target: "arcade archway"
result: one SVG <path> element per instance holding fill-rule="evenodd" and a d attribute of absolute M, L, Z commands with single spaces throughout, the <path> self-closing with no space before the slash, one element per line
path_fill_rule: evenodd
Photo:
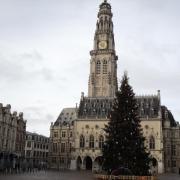
<path fill-rule="evenodd" d="M 152 175 L 157 174 L 158 174 L 158 161 L 154 158 L 152 158 L 151 165 L 151 174 L 154 174 Z"/>
<path fill-rule="evenodd" d="M 87 156 L 88 157 L 85 157 L 84 161 L 84 165 L 86 170 L 92 170 L 92 163 L 93 165 L 91 157 Z"/>
<path fill-rule="evenodd" d="M 77 170 L 80 170 L 82 167 L 82 160 L 80 156 L 78 156 L 77 161 Z"/>
<path fill-rule="evenodd" d="M 93 165 L 93 170 L 97 172 L 102 170 L 103 160 L 102 156 L 99 156 L 95 158 Z"/>

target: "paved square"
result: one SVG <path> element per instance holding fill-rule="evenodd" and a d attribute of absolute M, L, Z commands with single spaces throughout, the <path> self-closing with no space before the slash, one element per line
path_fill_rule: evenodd
<path fill-rule="evenodd" d="M 158 180 L 180 180 L 180 175 L 178 174 L 163 174 L 158 176 Z"/>
<path fill-rule="evenodd" d="M 94 180 L 93 175 L 90 171 L 54 171 L 38 171 L 40 172 L 30 173 L 19 174 L 9 175 L 0 175 L 0 180 Z M 158 180 L 180 180 L 180 175 L 176 174 L 164 174 L 158 176 Z"/>
<path fill-rule="evenodd" d="M 93 180 L 93 174 L 89 171 L 56 171 L 39 171 L 41 172 L 29 173 L 13 175 L 0 175 L 0 180 Z"/>

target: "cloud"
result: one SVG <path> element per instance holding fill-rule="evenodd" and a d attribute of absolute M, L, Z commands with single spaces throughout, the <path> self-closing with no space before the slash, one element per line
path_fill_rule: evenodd
<path fill-rule="evenodd" d="M 43 77 L 46 81 L 50 81 L 54 80 L 54 75 L 52 71 L 53 70 L 51 70 L 47 68 L 42 68 L 40 72 L 39 73 L 40 75 L 41 73 Z"/>
<path fill-rule="evenodd" d="M 42 55 L 36 50 L 31 51 L 33 52 L 26 52 L 20 55 L 17 56 L 20 56 L 16 58 L 19 58 L 23 60 L 26 59 L 24 60 L 28 60 L 29 58 L 29 60 L 34 62 L 35 61 L 42 61 L 43 59 Z"/>
<path fill-rule="evenodd" d="M 36 132 L 42 134 L 47 135 L 50 133 L 46 133 L 49 131 L 50 123 L 54 121 L 55 119 L 55 117 L 51 114 L 47 113 L 47 107 L 45 106 L 37 105 L 36 103 L 36 105 L 24 108 L 23 110 L 24 114 L 24 117 L 27 121 L 27 131 Z"/>
<path fill-rule="evenodd" d="M 49 81 L 54 79 L 54 76 L 53 71 L 44 64 L 43 63 L 43 57 L 40 53 L 35 50 L 34 50 L 30 52 L 26 52 L 19 54 L 15 54 L 11 52 L 4 54 L 1 51 L 0 54 L 0 79 L 5 82 L 10 81 L 8 82 L 15 83 L 23 83 L 26 81 L 33 81 L 38 79 L 42 79 L 46 81 Z"/>
<path fill-rule="evenodd" d="M 59 113 L 63 107 L 76 105 L 74 104 L 79 101 L 81 90 L 87 94 L 90 59 L 89 52 L 93 46 L 93 39 L 99 3 L 95 0 L 89 1 L 75 0 L 77 1 L 67 0 L 56 1 L 44 0 L 32 1 L 16 0 L 7 0 L 1 2 L 0 11 L 0 27 L 1 31 L 0 36 L 0 87 L 1 95 L 0 99 L 4 104 L 9 103 L 14 107 L 18 107 L 19 111 L 24 111 L 25 117 L 27 117 L 28 123 L 27 129 L 46 134 L 49 134 L 49 123 L 56 120 Z M 158 89 L 161 89 L 162 103 L 170 108 L 177 119 L 180 117 L 179 110 L 180 73 L 179 69 L 180 65 L 180 38 L 179 34 L 180 30 L 180 23 L 179 0 L 143 0 L 128 0 L 124 1 L 112 0 L 111 2 L 113 11 L 114 29 L 115 34 L 116 50 L 119 57 L 118 66 L 118 76 L 121 80 L 122 73 L 127 70 L 130 77 L 130 81 L 137 94 L 156 94 Z"/>

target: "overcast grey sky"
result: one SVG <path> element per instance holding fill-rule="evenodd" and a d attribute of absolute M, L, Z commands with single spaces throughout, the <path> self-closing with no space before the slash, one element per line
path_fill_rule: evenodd
<path fill-rule="evenodd" d="M 45 135 L 49 135 L 50 122 L 54 122 L 58 116 L 63 107 L 72 107 L 79 102 L 81 92 L 83 91 L 87 94 L 90 55 L 88 55 L 93 46 L 93 39 L 98 9 L 102 0 L 0 0 L 0 102 L 4 104 L 11 104 L 12 110 L 23 111 L 24 115 L 27 120 L 27 131 L 34 131 Z M 180 122 L 180 18 L 180 0 L 110 0 L 114 16 L 116 49 L 119 57 L 118 66 L 118 76 L 120 80 L 124 71 L 127 70 L 130 78 L 130 82 L 134 89 L 136 94 L 157 94 L 157 90 L 160 89 L 161 93 L 162 104 L 167 106 L 172 112 L 176 120 Z"/>

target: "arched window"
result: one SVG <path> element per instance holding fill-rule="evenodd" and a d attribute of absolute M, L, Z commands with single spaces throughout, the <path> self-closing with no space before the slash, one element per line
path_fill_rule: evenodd
<path fill-rule="evenodd" d="M 89 146 L 90 148 L 94 148 L 94 136 L 92 135 L 90 135 Z"/>
<path fill-rule="evenodd" d="M 99 148 L 102 149 L 104 144 L 104 138 L 101 134 L 99 137 Z"/>
<path fill-rule="evenodd" d="M 101 62 L 98 60 L 96 64 L 96 74 L 100 74 L 101 72 Z"/>
<path fill-rule="evenodd" d="M 153 136 L 151 136 L 149 142 L 149 148 L 151 149 L 155 149 L 155 140 Z"/>
<path fill-rule="evenodd" d="M 103 62 L 103 74 L 107 74 L 107 61 L 105 59 Z"/>
<path fill-rule="evenodd" d="M 85 139 L 83 135 L 81 135 L 80 138 L 80 148 L 84 148 L 85 146 Z"/>

